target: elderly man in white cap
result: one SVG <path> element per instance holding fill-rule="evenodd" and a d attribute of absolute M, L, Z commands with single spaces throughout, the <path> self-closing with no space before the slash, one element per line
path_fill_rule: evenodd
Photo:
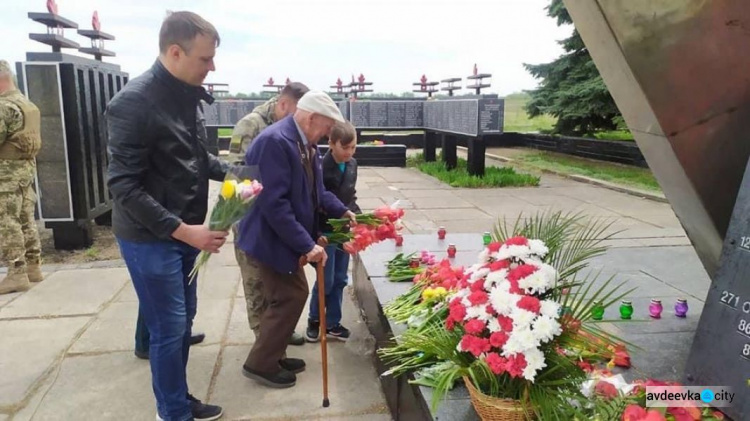
<path fill-rule="evenodd" d="M 296 374 L 306 369 L 303 359 L 285 358 L 287 343 L 297 323 L 309 294 L 308 285 L 300 260 L 303 255 L 308 262 L 325 262 L 327 258 L 324 248 L 315 242 L 319 238 L 317 218 L 321 208 L 329 215 L 355 219 L 354 214 L 331 193 L 324 189 L 320 158 L 316 146 L 321 139 L 328 135 L 335 122 L 344 120 L 337 106 L 327 94 L 319 91 L 309 91 L 299 100 L 296 112 L 265 129 L 253 142 L 245 157 L 245 165 L 257 166 L 264 189 L 250 213 L 240 222 L 236 246 L 246 253 L 250 264 L 257 266 L 268 303 L 261 316 L 260 333 L 243 366 L 243 374 L 268 386 L 278 388 L 291 387 L 296 384 Z"/>

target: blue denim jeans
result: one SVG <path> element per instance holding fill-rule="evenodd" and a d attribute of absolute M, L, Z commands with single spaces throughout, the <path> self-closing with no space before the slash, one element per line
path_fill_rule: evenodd
<path fill-rule="evenodd" d="M 197 309 L 196 280 L 188 286 L 188 277 L 197 256 L 198 250 L 183 243 L 171 241 L 140 243 L 118 239 L 119 248 L 126 264 L 139 300 L 139 311 L 143 318 L 150 334 L 149 358 L 152 376 L 152 386 L 156 400 L 158 413 L 166 421 L 178 421 L 193 420 L 187 396 L 188 392 L 186 374 L 192 324 Z"/>
<path fill-rule="evenodd" d="M 350 257 L 343 249 L 336 245 L 330 245 L 325 248 L 328 258 L 324 271 L 325 279 L 326 327 L 331 328 L 340 323 L 342 316 L 342 310 L 343 290 L 347 286 L 348 274 L 347 276 Z M 311 294 L 309 320 L 319 321 L 318 289 L 316 281 Z"/>
<path fill-rule="evenodd" d="M 143 353 L 148 352 L 150 347 L 150 335 L 143 315 L 141 310 L 139 309 L 136 325 L 135 340 L 135 350 Z"/>

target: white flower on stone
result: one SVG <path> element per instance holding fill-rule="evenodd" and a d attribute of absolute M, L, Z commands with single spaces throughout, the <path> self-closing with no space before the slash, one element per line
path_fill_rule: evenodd
<path fill-rule="evenodd" d="M 494 287 L 490 293 L 490 302 L 495 310 L 502 315 L 508 315 L 516 308 L 516 303 L 520 300 L 521 296 L 516 294 L 511 294 L 499 287 Z"/>
<path fill-rule="evenodd" d="M 507 246 L 503 245 L 497 253 L 498 260 L 503 260 L 511 258 L 524 258 L 530 254 L 530 249 L 528 246 L 514 245 Z"/>
<path fill-rule="evenodd" d="M 537 339 L 542 343 L 548 342 L 556 336 L 561 334 L 562 330 L 560 325 L 555 319 L 545 316 L 539 316 L 532 324 L 533 329 L 532 331 Z"/>
<path fill-rule="evenodd" d="M 478 254 L 478 261 L 483 263 L 487 263 L 489 262 L 490 254 L 489 248 L 486 248 Z"/>
<path fill-rule="evenodd" d="M 562 305 L 552 300 L 541 300 L 540 313 L 543 316 L 549 317 L 556 320 L 559 316 L 559 311 Z"/>

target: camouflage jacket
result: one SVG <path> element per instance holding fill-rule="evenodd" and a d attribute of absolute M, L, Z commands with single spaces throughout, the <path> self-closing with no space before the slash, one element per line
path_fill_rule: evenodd
<path fill-rule="evenodd" d="M 33 180 L 35 171 L 35 164 L 34 160 L 12 160 L 0 159 L 0 192 L 5 192 L 14 191 L 22 185 L 28 185 Z M 0 95 L 0 146 L 4 144 L 10 137 L 23 128 L 24 123 L 23 114 L 20 108 L 14 103 L 5 98 L 17 95 L 23 95 L 15 89 Z"/>
<path fill-rule="evenodd" d="M 256 107 L 253 111 L 242 118 L 235 126 L 232 136 L 234 138 L 240 138 L 241 146 L 241 152 L 243 156 L 246 154 L 251 142 L 264 129 L 277 121 L 273 112 L 278 101 L 278 95 L 263 104 Z"/>

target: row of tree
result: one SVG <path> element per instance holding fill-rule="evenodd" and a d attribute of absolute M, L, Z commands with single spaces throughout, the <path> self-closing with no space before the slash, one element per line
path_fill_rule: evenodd
<path fill-rule="evenodd" d="M 534 76 L 542 81 L 537 89 L 529 91 L 531 98 L 526 105 L 526 111 L 532 117 L 548 114 L 557 118 L 554 133 L 569 135 L 588 135 L 599 131 L 625 128 L 623 119 L 578 32 L 574 29 L 572 35 L 560 42 L 565 52 L 557 59 L 550 63 L 532 65 L 525 63 L 525 68 Z M 552 0 L 547 9 L 549 17 L 557 19 L 557 25 L 569 25 L 573 22 L 562 0 Z"/>

